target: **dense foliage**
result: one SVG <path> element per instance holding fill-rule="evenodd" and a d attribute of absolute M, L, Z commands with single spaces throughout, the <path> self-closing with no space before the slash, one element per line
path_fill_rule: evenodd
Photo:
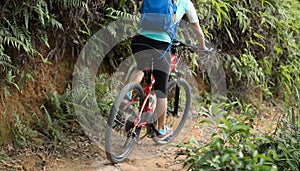
<path fill-rule="evenodd" d="M 233 0 L 229 1 L 215 0 L 210 3 L 199 0 L 198 5 L 200 21 L 202 21 L 205 32 L 210 39 L 217 47 L 222 49 L 225 62 L 225 67 L 227 74 L 227 79 L 230 90 L 236 95 L 240 92 L 248 88 L 259 87 L 264 91 L 265 96 L 277 95 L 281 89 L 289 91 L 293 85 L 299 86 L 299 2 L 294 0 L 246 1 L 241 1 Z"/>
<path fill-rule="evenodd" d="M 27 91 L 24 87 L 24 82 L 35 82 L 40 85 L 35 79 L 37 67 L 41 66 L 43 67 L 65 57 L 65 53 L 72 57 L 77 57 L 82 47 L 93 33 L 111 21 L 110 19 L 105 19 L 104 1 L 66 0 L 27 0 L 23 1 L 19 0 L 7 0 L 0 3 L 0 87 L 0 115 L 2 122 L 0 125 L 0 145 L 6 142 L 13 142 L 16 147 L 24 147 L 31 143 L 36 143 L 42 140 L 48 140 L 56 146 L 58 141 L 61 141 L 62 132 L 73 132 L 73 127 L 77 125 L 76 120 L 72 111 L 70 88 L 66 89 L 64 94 L 58 94 L 56 90 L 49 92 L 44 92 L 39 99 L 43 101 L 37 105 L 38 111 L 33 111 L 25 116 L 20 116 L 22 111 L 12 111 L 6 106 L 10 105 L 8 100 L 12 98 L 11 93 L 16 91 L 24 95 Z M 5 137 L 3 134 L 4 130 L 9 132 Z M 31 102 L 24 102 L 26 105 Z M 2 139 L 4 138 L 11 139 L 11 140 Z"/>
<path fill-rule="evenodd" d="M 105 24 L 104 17 L 105 13 L 103 12 L 104 2 L 98 1 L 70 0 L 66 0 L 62 1 L 58 0 L 36 0 L 14 1 L 8 0 L 0 4 L 1 11 L 0 14 L 1 18 L 0 23 L 0 53 L 1 79 L 9 80 L 9 78 L 5 79 L 4 75 L 12 70 L 15 71 L 18 67 L 30 62 L 28 58 L 41 58 L 45 61 L 55 58 L 62 57 L 67 50 L 71 48 L 74 55 L 78 54 L 82 46 L 92 33 L 91 29 L 99 29 Z"/>
<path fill-rule="evenodd" d="M 299 86 L 299 26 L 299 2 L 295 0 L 244 1 L 230 0 L 231 1 L 217 0 L 210 1 L 202 0 L 193 1 L 197 9 L 200 21 L 206 35 L 209 40 L 216 48 L 221 50 L 227 77 L 227 84 L 233 96 L 244 97 L 247 91 L 257 88 L 262 89 L 264 97 L 270 97 L 279 93 L 283 90 L 289 91 L 293 85 Z M 67 49 L 71 47 L 74 55 L 79 52 L 81 47 L 93 33 L 111 21 L 112 17 L 125 16 L 120 13 L 113 13 L 112 10 L 105 10 L 105 2 L 76 0 L 68 1 L 43 1 L 7 1 L 1 4 L 0 39 L 0 60 L 2 80 L 10 84 L 14 84 L 12 71 L 28 60 L 27 57 L 40 57 L 45 61 L 53 59 L 55 57 L 62 56 Z M 124 1 L 106 1 L 107 4 L 126 12 L 136 13 L 138 5 L 136 1 L 122 0 Z M 47 50 L 45 54 L 41 54 L 41 49 L 38 48 L 41 42 Z"/>

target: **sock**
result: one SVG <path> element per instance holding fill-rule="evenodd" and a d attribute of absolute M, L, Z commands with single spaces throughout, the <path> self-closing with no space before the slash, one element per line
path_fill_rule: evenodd
<path fill-rule="evenodd" d="M 127 93 L 128 98 L 131 99 L 132 99 L 132 92 L 131 91 Z"/>
<path fill-rule="evenodd" d="M 163 135 L 164 133 L 165 135 L 166 131 L 165 129 L 162 129 L 158 130 L 159 133 Z"/>

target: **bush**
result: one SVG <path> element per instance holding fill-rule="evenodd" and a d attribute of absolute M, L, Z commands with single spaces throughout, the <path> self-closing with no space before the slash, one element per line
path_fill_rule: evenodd
<path fill-rule="evenodd" d="M 300 155 L 300 100 L 298 90 L 296 87 L 293 96 L 286 96 L 285 109 L 285 113 L 278 122 L 277 127 L 274 133 L 264 135 L 252 132 L 252 126 L 254 118 L 253 112 L 246 106 L 240 116 L 232 113 L 234 111 L 230 111 L 223 116 L 217 119 L 217 125 L 218 131 L 212 135 L 209 144 L 201 145 L 198 141 L 193 139 L 188 143 L 182 143 L 177 146 L 182 149 L 178 154 L 186 156 L 185 164 L 189 166 L 189 170 L 294 170 L 299 170 L 300 163 L 299 159 Z M 233 105 L 224 105 L 228 107 Z"/>
<path fill-rule="evenodd" d="M 182 143 L 177 146 L 182 149 L 178 154 L 186 156 L 185 165 L 189 165 L 189 170 L 252 170 L 277 170 L 277 167 L 274 163 L 272 158 L 258 148 L 258 144 L 269 143 L 269 140 L 263 137 L 255 135 L 251 133 L 254 116 L 253 113 L 244 113 L 240 115 L 231 114 L 227 113 L 217 119 L 217 132 L 213 133 L 208 144 L 202 145 L 196 140 L 193 140 L 187 144 Z"/>

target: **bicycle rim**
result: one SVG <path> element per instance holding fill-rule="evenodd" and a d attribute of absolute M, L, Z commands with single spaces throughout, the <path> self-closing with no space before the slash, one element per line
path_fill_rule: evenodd
<path fill-rule="evenodd" d="M 135 119 L 139 109 L 140 109 L 141 100 L 145 97 L 143 90 L 139 84 L 134 83 L 132 84 L 127 84 L 120 92 L 113 105 L 111 109 L 109 118 L 107 123 L 105 135 L 105 148 L 108 159 L 113 163 L 121 163 L 129 156 L 138 140 L 140 132 L 140 128 L 134 127 L 133 122 Z M 123 103 L 127 94 L 131 90 L 135 100 L 129 105 Z"/>

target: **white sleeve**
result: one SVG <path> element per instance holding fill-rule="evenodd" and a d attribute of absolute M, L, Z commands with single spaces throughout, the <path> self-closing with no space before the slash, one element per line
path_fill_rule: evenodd
<path fill-rule="evenodd" d="M 190 0 L 188 0 L 188 4 L 187 13 L 186 11 L 187 19 L 188 17 L 190 23 L 195 23 L 199 22 L 196 10 L 193 4 Z"/>

